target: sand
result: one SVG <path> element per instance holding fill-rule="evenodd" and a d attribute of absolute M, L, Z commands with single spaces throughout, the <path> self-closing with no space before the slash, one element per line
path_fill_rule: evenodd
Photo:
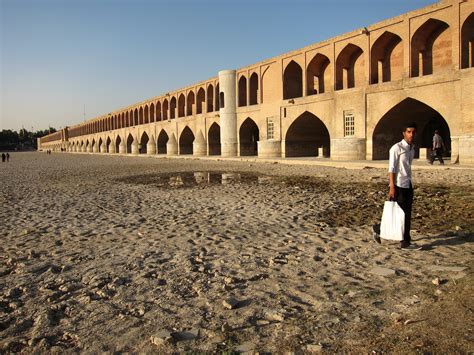
<path fill-rule="evenodd" d="M 57 153 L 50 155 L 35 152 L 12 154 L 11 161 L 0 165 L 1 186 L 0 347 L 1 352 L 95 353 L 100 352 L 282 352 L 401 351 L 472 352 L 473 232 L 473 170 L 442 168 L 415 171 L 416 195 L 413 216 L 413 238 L 423 251 L 404 251 L 393 242 L 373 243 L 370 226 L 379 220 L 387 189 L 385 169 L 351 169 L 251 162 L 213 161 Z"/>

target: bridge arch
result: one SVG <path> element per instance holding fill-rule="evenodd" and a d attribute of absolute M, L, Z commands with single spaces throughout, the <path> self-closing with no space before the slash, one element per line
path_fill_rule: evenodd
<path fill-rule="evenodd" d="M 430 148 L 432 145 L 432 139 L 435 128 L 439 130 L 448 151 L 450 151 L 451 144 L 450 133 L 450 129 L 446 120 L 440 113 L 428 105 L 422 102 L 412 98 L 406 98 L 394 106 L 384 114 L 375 126 L 372 137 L 372 160 L 388 159 L 389 155 L 389 150 L 391 146 L 402 139 L 402 131 L 404 125 L 411 122 L 415 122 L 418 126 L 415 141 L 416 157 L 419 156 L 418 148 Z"/>
<path fill-rule="evenodd" d="M 371 65 L 370 72 L 371 78 L 370 83 L 374 84 L 401 79 L 403 72 L 403 44 L 401 38 L 397 35 L 386 30 L 374 43 L 371 50 Z"/>
<path fill-rule="evenodd" d="M 411 76 L 415 77 L 434 74 L 437 70 L 451 65 L 451 33 L 449 25 L 443 21 L 434 18 L 430 18 L 417 29 L 413 35 L 411 41 Z"/>
<path fill-rule="evenodd" d="M 241 125 L 239 129 L 239 140 L 240 156 L 257 156 L 258 153 L 257 148 L 258 141 L 260 140 L 259 129 L 257 125 L 253 119 L 248 116 Z"/>
<path fill-rule="evenodd" d="M 474 13 L 471 13 L 464 22 L 461 29 L 461 67 L 462 69 L 474 67 Z"/>
<path fill-rule="evenodd" d="M 303 93 L 303 72 L 301 66 L 292 60 L 286 67 L 284 71 L 283 80 L 283 99 L 290 99 L 294 98 L 301 97 Z"/>
<path fill-rule="evenodd" d="M 221 144 L 220 131 L 220 127 L 218 123 L 214 122 L 210 127 L 208 133 L 208 137 L 209 155 L 221 155 Z"/>
<path fill-rule="evenodd" d="M 193 142 L 195 138 L 195 137 L 191 129 L 187 126 L 182 130 L 179 140 L 179 153 L 180 155 L 184 155 L 193 154 Z"/>
<path fill-rule="evenodd" d="M 157 154 L 167 154 L 167 143 L 169 139 L 169 137 L 165 129 L 161 129 L 157 139 Z"/>
<path fill-rule="evenodd" d="M 285 157 L 301 157 L 318 156 L 318 148 L 322 148 L 325 149 L 325 155 L 329 156 L 330 138 L 329 132 L 323 121 L 318 117 L 309 111 L 305 111 L 292 122 L 287 131 L 285 137 Z"/>
<path fill-rule="evenodd" d="M 364 65 L 362 56 L 363 50 L 356 45 L 349 43 L 344 48 L 337 57 L 336 62 L 336 90 L 340 90 L 344 89 L 353 88 L 364 82 Z"/>
<path fill-rule="evenodd" d="M 143 132 L 140 139 L 139 152 L 139 154 L 147 154 L 147 146 L 149 139 L 149 137 L 147 133 L 145 132 Z"/>

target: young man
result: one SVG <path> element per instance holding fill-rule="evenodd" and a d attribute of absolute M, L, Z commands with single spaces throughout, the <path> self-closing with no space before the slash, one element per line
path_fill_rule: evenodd
<path fill-rule="evenodd" d="M 401 248 L 410 248 L 411 244 L 411 237 L 410 233 L 411 223 L 411 215 L 413 199 L 413 190 L 411 166 L 414 156 L 414 141 L 417 127 L 415 123 L 411 123 L 404 126 L 403 133 L 403 139 L 391 147 L 389 154 L 389 199 L 396 201 L 405 213 L 405 229 L 403 239 L 400 244 Z M 373 237 L 376 242 L 380 243 L 380 225 L 374 225 L 373 229 L 374 233 Z"/>

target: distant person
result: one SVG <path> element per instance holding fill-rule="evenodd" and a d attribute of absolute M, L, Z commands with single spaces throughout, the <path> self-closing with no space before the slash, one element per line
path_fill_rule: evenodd
<path fill-rule="evenodd" d="M 6 157 L 5 153 L 2 153 L 2 162 L 5 162 L 6 158 Z"/>
<path fill-rule="evenodd" d="M 404 249 L 417 249 L 411 243 L 411 237 L 410 233 L 411 223 L 411 215 L 413 199 L 413 190 L 411 166 L 414 156 L 414 141 L 417 127 L 416 123 L 411 123 L 404 126 L 403 132 L 403 139 L 391 147 L 389 154 L 389 199 L 397 202 L 405 214 L 405 224 L 403 239 L 400 243 L 400 247 Z M 373 237 L 376 242 L 381 243 L 380 236 L 380 225 L 376 223 L 373 227 L 374 234 Z"/>
<path fill-rule="evenodd" d="M 6 161 L 9 162 L 10 156 L 8 152 L 6 154 Z"/>
<path fill-rule="evenodd" d="M 442 138 L 439 134 L 439 130 L 435 130 L 434 132 L 432 148 L 432 153 L 430 156 L 429 164 L 433 164 L 436 157 L 439 161 L 441 165 L 444 165 L 444 161 L 442 157 L 445 150 L 445 147 L 444 142 Z"/>

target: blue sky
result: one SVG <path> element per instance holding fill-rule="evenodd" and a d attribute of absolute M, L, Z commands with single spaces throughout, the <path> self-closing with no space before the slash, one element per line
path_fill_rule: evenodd
<path fill-rule="evenodd" d="M 0 50 L 1 54 L 0 93 L 0 129 L 46 129 L 49 125 L 58 128 L 82 122 L 85 104 L 87 120 L 143 100 L 217 75 L 219 70 L 239 68 L 416 9 L 434 3 L 432 0 L 193 0 L 0 0 Z"/>

